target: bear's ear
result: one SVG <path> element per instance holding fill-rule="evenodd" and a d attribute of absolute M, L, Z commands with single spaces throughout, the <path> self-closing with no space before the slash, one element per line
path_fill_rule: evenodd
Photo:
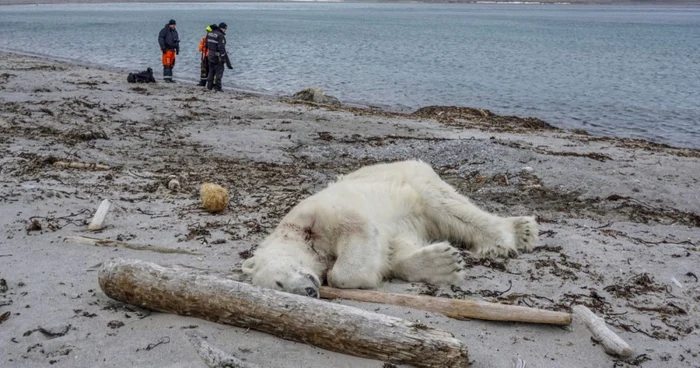
<path fill-rule="evenodd" d="M 255 257 L 252 257 L 245 260 L 242 265 L 242 271 L 247 274 L 252 274 L 254 271 L 256 260 L 255 262 Z"/>

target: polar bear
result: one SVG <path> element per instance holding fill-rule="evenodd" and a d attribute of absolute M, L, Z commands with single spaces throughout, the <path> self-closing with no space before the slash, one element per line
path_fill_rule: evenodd
<path fill-rule="evenodd" d="M 480 255 L 514 257 L 521 251 L 532 251 L 537 241 L 537 225 L 534 217 L 500 217 L 480 209 L 440 178 L 430 165 L 418 160 L 411 160 L 365 166 L 347 175 L 340 176 L 325 188 L 298 203 L 260 244 L 251 258 L 243 262 L 242 271 L 250 276 L 252 283 L 259 286 L 312 297 L 319 297 L 319 289 L 324 280 L 330 287 L 342 288 L 375 289 L 386 278 L 392 277 L 411 282 L 424 282 L 436 284 L 455 284 L 464 279 L 461 254 L 452 244 L 467 247 L 473 252 Z"/>

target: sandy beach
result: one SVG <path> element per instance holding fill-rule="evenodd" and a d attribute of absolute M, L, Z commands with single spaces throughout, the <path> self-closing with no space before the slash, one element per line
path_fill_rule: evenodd
<path fill-rule="evenodd" d="M 601 137 L 561 130 L 537 119 L 496 116 L 486 110 L 432 107 L 407 115 L 353 107 L 323 107 L 282 98 L 227 92 L 215 95 L 188 84 L 127 84 L 125 74 L 0 52 L 0 367 L 207 367 L 184 334 L 195 328 L 216 346 L 260 367 L 391 367 L 383 362 L 340 354 L 255 331 L 188 317 L 158 313 L 111 300 L 99 289 L 97 271 L 103 262 L 117 256 L 236 275 L 249 252 L 299 200 L 319 190 L 336 177 L 367 164 L 417 158 L 432 164 L 442 177 L 484 209 L 507 216 L 536 214 L 541 229 L 537 250 L 513 259 L 481 259 L 464 252 L 468 276 L 461 285 L 444 286 L 388 281 L 381 291 L 480 300 L 569 312 L 575 304 L 587 305 L 635 350 L 630 360 L 607 355 L 579 320 L 566 327 L 472 320 L 462 321 L 403 307 L 344 301 L 333 301 L 447 330 L 468 345 L 472 367 L 511 367 L 513 358 L 522 358 L 532 367 L 700 367 L 700 191 L 700 152 L 635 140 Z M 228 188 L 232 200 L 227 210 L 217 216 L 201 210 L 198 187 L 209 180 Z M 64 240 L 77 235 L 190 251 L 200 255 L 162 253 L 118 247 L 97 247 Z M 86 228 L 103 198 L 113 202 L 103 230 L 91 233 Z M 107 167 L 59 168 L 56 161 L 99 164 Z M 178 191 L 166 188 L 173 175 L 182 183 Z"/>

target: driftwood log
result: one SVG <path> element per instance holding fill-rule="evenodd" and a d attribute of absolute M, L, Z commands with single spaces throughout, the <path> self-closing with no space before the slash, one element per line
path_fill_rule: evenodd
<path fill-rule="evenodd" d="M 146 244 L 146 245 L 133 244 L 126 242 L 114 240 L 104 239 L 82 236 L 67 236 L 63 241 L 78 244 L 90 245 L 102 247 L 121 247 L 134 250 L 142 250 L 168 254 L 177 254 L 200 255 L 200 253 L 187 251 L 180 249 L 175 249 Z"/>
<path fill-rule="evenodd" d="M 104 263 L 99 273 L 98 279 L 101 289 L 112 299 L 157 311 L 201 318 L 207 320 L 257 330 L 289 340 L 305 343 L 336 352 L 398 364 L 405 364 L 420 367 L 468 367 L 468 350 L 464 343 L 457 339 L 450 333 L 405 320 L 317 299 L 271 290 L 232 280 L 175 267 L 165 267 L 152 263 L 136 260 L 114 259 Z"/>
<path fill-rule="evenodd" d="M 105 165 L 93 163 L 73 162 L 57 161 L 53 163 L 53 167 L 62 168 L 88 169 L 101 170 L 108 170 L 111 168 Z"/>
<path fill-rule="evenodd" d="M 325 299 L 346 299 L 355 301 L 379 303 L 409 307 L 426 311 L 440 313 L 448 317 L 461 320 L 476 319 L 496 321 L 522 322 L 561 325 L 567 325 L 571 323 L 572 317 L 569 313 L 550 311 L 539 309 L 473 300 L 463 300 L 414 295 L 398 294 L 366 290 L 337 289 L 328 287 L 321 287 L 320 296 Z"/>
<path fill-rule="evenodd" d="M 605 321 L 593 313 L 590 309 L 583 305 L 577 305 L 573 307 L 573 313 L 582 320 L 591 332 L 595 340 L 600 342 L 605 352 L 611 355 L 623 357 L 630 357 L 632 354 L 632 349 L 624 340 L 607 327 Z"/>

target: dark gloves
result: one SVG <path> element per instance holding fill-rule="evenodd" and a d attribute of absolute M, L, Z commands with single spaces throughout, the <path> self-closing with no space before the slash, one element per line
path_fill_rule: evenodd
<path fill-rule="evenodd" d="M 176 49 L 176 55 L 179 55 L 179 49 L 180 48 Z"/>
<path fill-rule="evenodd" d="M 233 69 L 231 64 L 229 63 L 226 64 L 226 65 L 228 69 Z"/>

